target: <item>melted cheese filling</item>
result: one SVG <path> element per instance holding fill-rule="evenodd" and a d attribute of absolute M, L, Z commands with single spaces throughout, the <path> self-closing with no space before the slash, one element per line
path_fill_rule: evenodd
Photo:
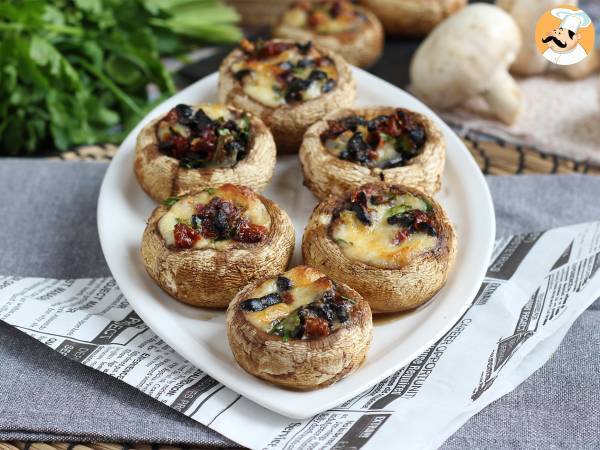
<path fill-rule="evenodd" d="M 306 10 L 299 8 L 293 8 L 285 12 L 283 16 L 283 23 L 291 27 L 305 29 L 310 29 L 319 34 L 334 34 L 352 31 L 358 28 L 361 23 L 361 16 L 356 15 L 351 5 L 347 5 L 348 10 L 344 14 L 340 14 L 338 17 L 334 18 L 324 10 L 318 10 L 312 13 L 319 19 L 317 25 L 310 27 L 309 20 L 309 14 Z"/>
<path fill-rule="evenodd" d="M 232 65 L 233 74 L 244 69 L 252 70 L 250 74 L 244 77 L 241 83 L 246 94 L 257 101 L 269 107 L 276 107 L 287 103 L 284 95 L 285 85 L 276 77 L 281 71 L 279 64 L 289 62 L 295 66 L 301 60 L 307 58 L 307 56 L 301 54 L 297 48 L 292 48 L 270 58 L 260 59 L 241 59 Z M 307 101 L 323 96 L 322 89 L 325 80 L 314 80 L 307 89 L 302 92 L 302 100 Z M 294 76 L 306 80 L 315 67 L 311 66 L 304 68 L 294 68 Z M 337 71 L 334 65 L 330 64 L 317 68 L 327 74 L 328 78 L 337 80 Z M 314 58 L 317 52 L 312 48 L 308 57 Z"/>
<path fill-rule="evenodd" d="M 316 270 L 300 266 L 281 274 L 292 281 L 292 288 L 287 292 L 293 300 L 291 303 L 278 303 L 256 312 L 244 312 L 245 319 L 255 327 L 267 333 L 271 331 L 274 321 L 284 318 L 302 306 L 307 305 L 320 299 L 326 291 L 332 289 L 333 285 L 332 281 L 325 277 Z M 249 293 L 248 298 L 258 298 L 278 291 L 275 278 L 266 281 Z"/>
<path fill-rule="evenodd" d="M 406 205 L 405 210 L 416 209 L 426 211 L 429 207 L 424 201 L 410 194 L 404 194 L 396 197 L 392 202 L 379 205 L 368 204 L 372 225 L 366 225 L 359 221 L 355 213 L 345 210 L 340 213 L 340 219 L 332 225 L 331 235 L 346 257 L 352 260 L 359 261 L 374 266 L 384 268 L 396 268 L 404 266 L 417 256 L 434 249 L 437 243 L 437 237 L 419 232 L 411 233 L 408 238 L 399 244 L 393 243 L 401 228 L 397 225 L 391 225 L 386 221 L 390 215 L 390 208 L 395 206 Z"/>
<path fill-rule="evenodd" d="M 176 244 L 174 234 L 174 229 L 176 224 L 181 223 L 191 224 L 192 215 L 196 214 L 196 205 L 201 204 L 207 204 L 214 196 L 232 202 L 236 205 L 245 208 L 243 215 L 250 223 L 263 226 L 269 229 L 271 224 L 271 219 L 264 205 L 257 197 L 251 198 L 243 194 L 234 186 L 229 185 L 216 189 L 206 190 L 196 195 L 186 197 L 176 202 L 163 216 L 158 223 L 158 229 L 167 246 L 173 246 Z M 192 248 L 200 249 L 211 248 L 222 251 L 234 243 L 231 239 L 216 240 L 201 238 L 195 242 Z"/>

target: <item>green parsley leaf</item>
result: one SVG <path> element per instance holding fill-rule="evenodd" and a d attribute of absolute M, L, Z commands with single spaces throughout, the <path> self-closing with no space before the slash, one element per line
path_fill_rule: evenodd
<path fill-rule="evenodd" d="M 172 196 L 162 201 L 163 205 L 170 207 L 172 206 L 179 201 L 181 197 L 176 196 Z"/>
<path fill-rule="evenodd" d="M 399 204 L 401 205 L 396 205 L 392 207 L 386 212 L 385 216 L 387 217 L 391 217 L 405 212 L 414 209 L 412 206 L 405 204 Z"/>
<path fill-rule="evenodd" d="M 119 142 L 156 104 L 175 91 L 174 79 L 160 60 L 164 56 L 182 54 L 202 43 L 234 43 L 242 37 L 235 23 L 239 20 L 238 14 L 221 0 L 56 0 L 51 2 L 38 0 L 0 0 L 0 156 L 28 155 L 49 150 L 64 150 L 83 144 Z M 149 100 L 146 87 L 154 85 L 160 93 L 155 99 Z"/>

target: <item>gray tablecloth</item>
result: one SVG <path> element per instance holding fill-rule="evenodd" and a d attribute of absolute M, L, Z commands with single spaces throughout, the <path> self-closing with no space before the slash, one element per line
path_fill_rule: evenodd
<path fill-rule="evenodd" d="M 122 383 L 103 374 L 63 358 L 36 341 L 0 321 L 0 439 L 79 441 L 103 440 L 229 446 L 233 444 L 215 433 Z M 0 159 L 0 274 L 51 277 L 89 277 L 108 276 L 109 272 L 101 253 L 96 230 L 96 205 L 98 190 L 107 165 L 96 163 L 75 163 Z M 445 443 L 445 448 L 600 448 L 600 358 L 599 353 L 600 303 L 596 302 L 574 325 L 560 348 L 547 364 L 513 392 L 489 406 L 473 418 Z M 600 179 L 582 176 L 517 176 L 488 178 L 495 201 L 499 235 L 544 229 L 556 226 L 600 219 Z"/>

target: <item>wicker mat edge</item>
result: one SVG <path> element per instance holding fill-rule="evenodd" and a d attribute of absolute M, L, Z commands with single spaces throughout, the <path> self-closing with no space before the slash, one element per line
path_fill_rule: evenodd
<path fill-rule="evenodd" d="M 469 133 L 461 137 L 484 174 L 491 175 L 540 174 L 562 174 L 575 173 L 595 175 L 600 175 L 600 164 L 593 164 L 586 161 L 579 161 L 545 152 L 535 147 L 516 145 L 492 136 L 482 136 Z M 83 146 L 76 149 L 55 155 L 50 159 L 96 161 L 109 161 L 116 155 L 117 147 L 110 144 L 105 145 Z"/>

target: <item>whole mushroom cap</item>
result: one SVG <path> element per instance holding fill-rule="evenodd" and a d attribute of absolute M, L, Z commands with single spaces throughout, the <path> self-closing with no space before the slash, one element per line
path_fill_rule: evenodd
<path fill-rule="evenodd" d="M 441 23 L 426 39 L 418 49 L 411 63 L 410 72 L 412 88 L 417 95 L 432 106 L 444 109 L 458 106 L 471 97 L 482 95 L 490 106 L 490 110 L 506 122 L 511 123 L 515 119 L 520 107 L 520 95 L 518 87 L 507 71 L 521 48 L 521 33 L 513 18 L 499 7 L 486 4 L 472 4 Z"/>

